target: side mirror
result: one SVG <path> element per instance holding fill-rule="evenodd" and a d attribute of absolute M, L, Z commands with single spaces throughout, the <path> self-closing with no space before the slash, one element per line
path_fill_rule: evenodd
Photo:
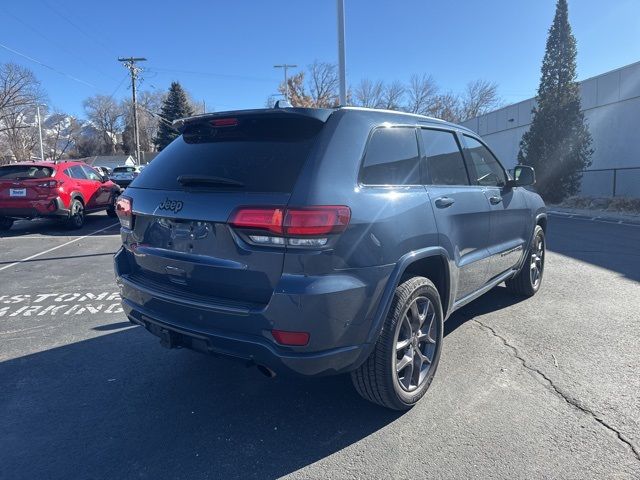
<path fill-rule="evenodd" d="M 535 184 L 536 181 L 534 168 L 529 166 L 521 165 L 517 165 L 514 169 L 513 178 L 507 182 L 507 187 L 516 187 L 529 186 Z"/>

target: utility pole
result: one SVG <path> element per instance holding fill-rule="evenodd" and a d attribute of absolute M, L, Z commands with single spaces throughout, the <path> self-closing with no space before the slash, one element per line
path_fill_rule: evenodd
<path fill-rule="evenodd" d="M 44 155 L 43 144 L 41 120 L 39 105 L 36 105 L 36 113 L 38 125 L 39 135 L 39 143 L 40 147 L 41 159 L 43 161 L 45 160 Z"/>
<path fill-rule="evenodd" d="M 146 58 L 140 57 L 130 57 L 126 58 L 118 58 L 118 61 L 123 62 L 125 67 L 129 70 L 131 78 L 133 110 L 134 128 L 135 158 L 138 165 L 140 164 L 141 158 L 137 112 L 136 85 L 137 76 L 142 69 L 137 66 L 136 62 L 146 61 Z"/>
<path fill-rule="evenodd" d="M 288 64 L 284 63 L 286 64 L 274 65 L 274 68 L 283 68 L 284 70 L 285 92 L 285 99 L 288 103 L 289 99 L 288 76 L 288 69 L 291 68 L 295 68 L 298 66 L 293 64 Z"/>
<path fill-rule="evenodd" d="M 344 0 L 337 0 L 338 39 L 339 74 L 339 97 L 340 105 L 346 105 L 346 71 L 345 62 L 346 64 L 345 55 L 345 28 L 344 5 Z"/>

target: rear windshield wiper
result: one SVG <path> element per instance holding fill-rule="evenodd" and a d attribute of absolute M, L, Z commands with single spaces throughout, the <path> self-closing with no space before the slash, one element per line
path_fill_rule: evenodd
<path fill-rule="evenodd" d="M 244 183 L 228 178 L 205 175 L 191 175 L 190 174 L 177 176 L 177 180 L 181 185 L 186 186 L 190 185 L 193 186 L 197 185 L 210 186 L 224 186 L 241 188 L 245 186 Z"/>

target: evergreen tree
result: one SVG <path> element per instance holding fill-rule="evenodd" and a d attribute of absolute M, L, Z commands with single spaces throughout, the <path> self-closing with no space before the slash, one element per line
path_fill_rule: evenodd
<path fill-rule="evenodd" d="M 161 109 L 161 116 L 163 120 L 160 121 L 157 135 L 154 141 L 159 152 L 163 150 L 166 146 L 179 136 L 179 132 L 173 128 L 170 124 L 174 120 L 190 116 L 194 114 L 186 93 L 182 87 L 178 82 L 172 82 L 167 96 L 163 102 Z"/>
<path fill-rule="evenodd" d="M 525 133 L 521 141 L 518 163 L 531 165 L 536 169 L 538 190 L 547 201 L 558 202 L 570 195 L 575 195 L 580 189 L 581 171 L 591 165 L 592 138 L 584 121 L 581 105 L 579 85 L 576 80 L 576 42 L 569 23 L 567 0 L 558 0 L 554 21 L 549 31 L 541 73 L 541 79 L 537 96 L 537 105 L 533 111 L 533 120 L 529 131 Z"/>

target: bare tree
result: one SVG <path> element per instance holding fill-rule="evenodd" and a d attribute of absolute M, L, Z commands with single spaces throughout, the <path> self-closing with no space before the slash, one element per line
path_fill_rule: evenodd
<path fill-rule="evenodd" d="M 390 110 L 401 110 L 404 96 L 406 91 L 405 87 L 400 81 L 395 81 L 390 84 L 386 85 L 383 95 L 383 99 L 382 108 Z"/>
<path fill-rule="evenodd" d="M 138 97 L 137 106 L 140 147 L 142 152 L 150 152 L 155 151 L 155 145 L 153 141 L 158 129 L 158 124 L 161 118 L 160 114 L 162 105 L 165 96 L 162 92 L 142 91 Z M 123 147 L 126 153 L 135 153 L 135 142 L 133 136 L 133 117 L 132 102 L 128 99 L 123 101 L 121 107 L 124 113 Z"/>
<path fill-rule="evenodd" d="M 328 108 L 335 107 L 339 104 L 337 68 L 334 64 L 316 61 L 308 67 L 308 71 L 302 71 L 288 78 L 288 100 L 294 107 L 309 107 Z M 283 81 L 278 88 L 279 92 L 285 95 L 287 90 Z M 274 98 L 267 99 L 267 104 L 275 103 Z"/>
<path fill-rule="evenodd" d="M 309 73 L 309 88 L 314 106 L 322 108 L 333 107 L 337 106 L 339 102 L 338 90 L 339 82 L 336 65 L 331 63 L 316 61 L 308 67 Z"/>
<path fill-rule="evenodd" d="M 13 108 L 5 110 L 3 121 L 2 138 L 13 159 L 19 161 L 26 161 L 32 159 L 34 149 L 38 143 L 38 129 L 36 121 L 36 109 L 34 105 L 28 105 L 24 106 L 14 106 Z"/>
<path fill-rule="evenodd" d="M 35 116 L 36 106 L 44 100 L 45 96 L 38 81 L 30 70 L 13 63 L 0 64 L 0 140 L 3 144 L 2 149 L 6 154 L 5 159 L 12 158 L 18 160 L 29 160 L 37 142 L 37 132 Z"/>
<path fill-rule="evenodd" d="M 354 98 L 357 105 L 368 108 L 382 108 L 384 105 L 384 85 L 382 81 L 376 81 L 374 82 L 368 79 L 362 79 L 355 89 Z"/>
<path fill-rule="evenodd" d="M 462 98 L 462 103 L 460 116 L 460 120 L 464 120 L 481 115 L 497 108 L 502 104 L 497 92 L 498 87 L 496 83 L 479 79 L 468 84 Z"/>
<path fill-rule="evenodd" d="M 55 161 L 59 160 L 69 152 L 73 146 L 75 139 L 80 133 L 82 126 L 75 118 L 63 113 L 57 112 L 46 118 L 43 123 L 43 141 L 45 149 L 45 156 Z"/>
<path fill-rule="evenodd" d="M 431 116 L 452 122 L 460 122 L 460 112 L 461 108 L 460 103 L 460 97 L 451 92 L 439 94 L 433 98 L 433 102 L 427 113 Z"/>
<path fill-rule="evenodd" d="M 122 128 L 124 113 L 120 105 L 111 97 L 103 95 L 96 95 L 86 99 L 83 104 L 86 113 L 89 120 L 101 133 L 102 139 L 101 153 L 109 155 L 116 153 L 117 135 L 121 132 Z"/>
<path fill-rule="evenodd" d="M 429 75 L 424 74 L 420 75 L 415 74 L 411 76 L 409 84 L 407 88 L 408 103 L 406 107 L 406 110 L 413 113 L 424 115 L 428 114 L 434 103 L 434 100 L 438 92 L 438 88 L 433 78 Z"/>
<path fill-rule="evenodd" d="M 33 73 L 28 69 L 13 63 L 0 64 L 0 132 L 4 129 L 10 128 L 7 122 L 11 123 L 18 117 L 23 110 L 32 108 L 37 104 L 42 102 L 45 97 L 40 84 Z M 7 119 L 10 115 L 11 120 Z M 13 124 L 11 128 L 16 127 Z"/>

